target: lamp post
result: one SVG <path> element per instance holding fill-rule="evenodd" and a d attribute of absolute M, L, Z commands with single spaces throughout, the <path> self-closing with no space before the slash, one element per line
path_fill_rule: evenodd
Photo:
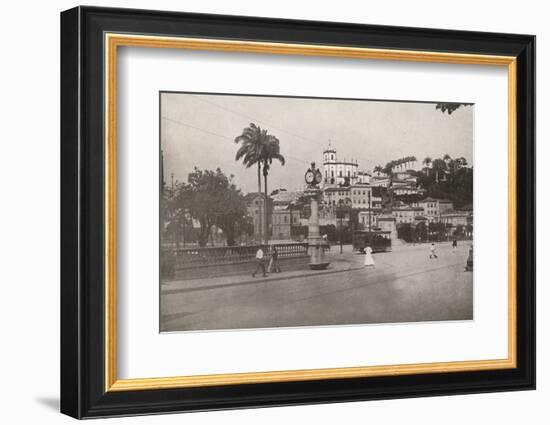
<path fill-rule="evenodd" d="M 368 197 L 369 215 L 369 234 L 371 231 L 371 225 L 372 221 L 371 216 L 372 209 L 371 196 L 371 190 L 369 190 L 368 193 Z"/>
<path fill-rule="evenodd" d="M 343 211 L 344 213 L 343 205 L 343 201 L 344 200 L 340 199 L 337 208 L 337 215 L 339 219 L 339 232 L 340 250 L 340 254 L 343 254 Z"/>

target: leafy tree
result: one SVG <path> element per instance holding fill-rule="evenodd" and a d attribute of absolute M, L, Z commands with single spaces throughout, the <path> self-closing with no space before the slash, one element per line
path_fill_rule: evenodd
<path fill-rule="evenodd" d="M 188 175 L 188 184 L 183 184 L 179 187 L 175 200 L 176 205 L 200 223 L 199 240 L 199 246 L 205 246 L 213 226 L 222 229 L 227 239 L 227 245 L 235 245 L 236 227 L 244 227 L 248 220 L 246 203 L 243 195 L 232 181 L 232 176 L 228 177 L 219 169 L 214 170 L 201 170 L 195 167 L 193 172 Z"/>
<path fill-rule="evenodd" d="M 429 157 L 424 158 L 423 163 L 423 165 L 425 166 L 426 176 L 429 172 L 429 168 L 432 162 L 432 158 L 428 156 Z"/>
<path fill-rule="evenodd" d="M 415 232 L 416 240 L 419 241 L 426 241 L 428 238 L 428 230 L 427 226 L 425 222 L 422 221 L 417 224 L 415 228 Z"/>
<path fill-rule="evenodd" d="M 178 250 L 182 242 L 188 242 L 193 240 L 193 226 L 192 219 L 188 212 L 179 205 L 176 201 L 176 196 L 182 184 L 177 181 L 169 187 L 165 185 L 162 192 L 161 205 L 162 216 L 161 221 L 165 227 L 163 234 L 167 239 L 172 241 Z"/>
<path fill-rule="evenodd" d="M 409 223 L 402 223 L 397 226 L 397 234 L 398 238 L 403 240 L 406 242 L 413 242 L 415 239 L 415 232 L 413 226 Z"/>
<path fill-rule="evenodd" d="M 437 111 L 438 110 L 439 110 L 443 113 L 447 112 L 450 115 L 455 111 L 461 107 L 464 106 L 468 106 L 471 104 L 463 103 L 456 103 L 449 102 L 445 103 L 437 103 L 435 107 Z"/>
<path fill-rule="evenodd" d="M 409 205 L 416 203 L 420 201 L 422 197 L 420 194 L 404 194 L 402 195 L 394 195 L 394 199 L 397 201 L 401 201 L 406 204 Z"/>
<path fill-rule="evenodd" d="M 438 222 L 430 222 L 428 226 L 429 238 L 433 241 L 440 241 L 444 239 L 445 235 L 445 227 L 444 223 Z"/>
<path fill-rule="evenodd" d="M 447 169 L 447 165 L 443 159 L 437 159 L 433 160 L 432 165 L 432 169 L 435 176 L 435 179 L 436 183 L 439 183 L 441 174 L 445 175 L 444 174 Z"/>
<path fill-rule="evenodd" d="M 426 196 L 443 199 L 449 199 L 453 201 L 455 207 L 460 207 L 472 203 L 473 199 L 473 168 L 468 167 L 467 160 L 463 157 L 453 159 L 449 156 L 445 155 L 446 161 L 441 158 L 437 158 L 432 161 L 432 169 L 430 174 L 424 174 L 418 173 L 414 175 L 417 177 L 417 185 L 426 191 Z"/>

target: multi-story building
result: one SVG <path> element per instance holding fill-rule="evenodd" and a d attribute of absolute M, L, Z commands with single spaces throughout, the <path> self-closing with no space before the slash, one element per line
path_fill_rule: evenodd
<path fill-rule="evenodd" d="M 386 192 L 386 189 L 382 187 L 371 187 L 371 202 L 372 208 L 376 209 L 377 208 L 382 208 L 383 197 L 385 192 Z"/>
<path fill-rule="evenodd" d="M 266 204 L 265 195 L 253 192 L 245 195 L 245 200 L 247 204 L 248 211 L 248 215 L 252 218 L 254 231 L 253 239 L 260 242 L 265 236 L 265 206 Z M 272 204 L 271 200 L 268 198 L 267 206 L 268 210 L 268 232 L 269 232 Z"/>
<path fill-rule="evenodd" d="M 361 171 L 361 170 L 357 172 L 357 179 L 356 183 L 359 184 L 370 184 L 371 178 L 371 174 L 365 171 Z"/>
<path fill-rule="evenodd" d="M 270 197 L 273 206 L 271 214 L 272 239 L 277 240 L 292 240 L 292 226 L 300 226 L 300 209 L 298 205 L 299 199 L 303 196 L 303 192 L 299 191 L 288 191 L 285 189 L 279 189 L 273 193 Z"/>
<path fill-rule="evenodd" d="M 351 201 L 351 205 L 353 209 L 372 208 L 372 189 L 370 186 L 362 184 L 356 184 L 351 186 L 349 190 Z"/>
<path fill-rule="evenodd" d="M 440 221 L 445 224 L 451 225 L 452 227 L 456 227 L 460 225 L 465 226 L 469 224 L 469 220 L 470 214 L 464 211 L 459 211 L 449 210 L 440 214 Z"/>
<path fill-rule="evenodd" d="M 417 207 L 422 207 L 424 211 L 424 214 L 429 221 L 440 221 L 440 215 L 446 211 L 453 209 L 453 202 L 449 200 L 441 199 L 437 199 L 429 197 L 412 204 L 412 206 Z"/>
<path fill-rule="evenodd" d="M 291 240 L 292 230 L 292 226 L 300 226 L 300 211 L 291 203 L 286 204 L 276 204 L 273 206 L 272 217 L 272 239 L 277 240 Z"/>
<path fill-rule="evenodd" d="M 378 207 L 376 208 L 366 209 L 359 211 L 358 216 L 358 224 L 361 230 L 371 230 L 377 227 L 377 222 L 378 218 L 382 213 L 382 208 Z M 369 223 L 370 220 L 370 225 Z"/>
<path fill-rule="evenodd" d="M 329 143 L 329 147 L 323 151 L 323 181 L 325 186 L 335 186 L 359 184 L 369 184 L 371 180 L 371 174 L 363 170 L 359 170 L 358 160 L 354 159 L 346 160 L 346 158 L 340 160 L 335 149 Z"/>
<path fill-rule="evenodd" d="M 352 159 L 349 161 L 344 160 L 342 161 L 338 160 L 336 150 L 329 146 L 323 153 L 323 171 L 324 183 L 327 185 L 342 185 L 346 183 L 351 184 L 356 183 L 358 176 L 358 163 Z"/>
<path fill-rule="evenodd" d="M 371 178 L 370 185 L 374 187 L 382 187 L 386 188 L 390 186 L 391 181 L 389 177 L 384 175 L 380 175 L 379 177 L 374 177 L 374 176 Z"/>
<path fill-rule="evenodd" d="M 418 168 L 418 164 L 416 160 L 411 157 L 409 158 L 405 158 L 397 163 L 397 164 L 393 166 L 392 171 L 393 173 L 397 173 L 406 172 L 410 170 L 415 170 Z"/>
<path fill-rule="evenodd" d="M 341 187 L 333 187 L 329 186 L 324 188 L 323 193 L 323 202 L 324 206 L 329 207 L 335 207 L 342 204 L 347 205 L 351 204 L 350 188 L 349 186 Z"/>
<path fill-rule="evenodd" d="M 406 223 L 414 223 L 417 216 L 422 216 L 425 210 L 421 207 L 414 207 L 401 203 L 401 204 L 392 208 L 392 214 L 395 218 L 397 224 Z"/>

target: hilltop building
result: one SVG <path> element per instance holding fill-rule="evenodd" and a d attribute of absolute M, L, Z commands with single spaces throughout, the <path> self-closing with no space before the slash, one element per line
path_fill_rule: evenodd
<path fill-rule="evenodd" d="M 364 171 L 359 172 L 357 160 L 351 159 L 348 161 L 344 158 L 343 162 L 338 159 L 336 151 L 329 142 L 329 147 L 323 151 L 323 176 L 325 185 L 334 185 L 339 186 L 346 184 L 357 184 L 360 178 L 362 182 L 368 179 L 368 174 Z"/>

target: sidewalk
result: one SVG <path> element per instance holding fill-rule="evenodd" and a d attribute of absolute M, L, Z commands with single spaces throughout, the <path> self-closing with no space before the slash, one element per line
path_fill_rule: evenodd
<path fill-rule="evenodd" d="M 325 275 L 359 269 L 363 267 L 363 256 L 346 253 L 342 255 L 338 253 L 327 253 L 327 260 L 331 262 L 326 270 L 312 270 L 308 267 L 300 270 L 284 271 L 277 273 L 269 273 L 266 278 L 259 274 L 252 278 L 252 269 L 248 274 L 235 275 L 224 277 L 204 278 L 166 282 L 161 285 L 161 294 L 166 295 L 176 293 L 235 286 L 268 282 L 321 275 Z"/>

